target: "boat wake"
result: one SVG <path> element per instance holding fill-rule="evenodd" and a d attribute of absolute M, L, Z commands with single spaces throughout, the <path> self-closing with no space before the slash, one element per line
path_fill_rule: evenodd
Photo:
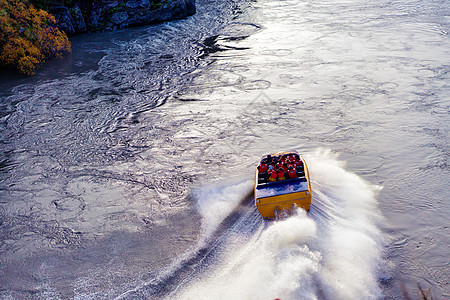
<path fill-rule="evenodd" d="M 305 156 L 310 163 L 310 169 L 313 187 L 313 205 L 309 214 L 299 209 L 293 217 L 277 222 L 264 222 L 254 208 L 242 216 L 210 245 L 210 252 L 215 254 L 201 263 L 186 281 L 180 282 L 177 288 L 168 295 L 166 299 L 346 299 L 375 299 L 382 296 L 377 277 L 380 271 L 382 246 L 382 237 L 377 225 L 382 220 L 377 208 L 376 194 L 380 187 L 371 185 L 355 174 L 345 170 L 345 164 L 329 152 L 320 151 Z M 215 207 L 217 211 L 221 211 L 220 197 L 199 197 L 199 207 L 204 219 L 205 232 L 210 232 L 221 218 L 212 217 L 209 207 Z M 204 199 L 217 199 L 218 203 L 210 203 Z M 239 185 L 229 189 L 235 192 L 239 190 Z M 212 190 L 202 195 L 213 195 Z"/>
<path fill-rule="evenodd" d="M 197 200 L 197 208 L 202 217 L 202 231 L 201 242 L 205 241 L 220 225 L 243 201 L 251 196 L 253 191 L 253 180 L 243 179 L 235 179 L 235 182 L 224 182 L 210 185 L 205 187 L 199 188 L 194 191 L 194 196 Z"/>
<path fill-rule="evenodd" d="M 381 187 L 371 185 L 355 174 L 345 170 L 345 164 L 329 152 L 319 151 L 305 156 L 309 163 L 313 195 L 310 213 L 300 209 L 296 210 L 293 216 L 281 221 L 263 221 L 252 200 L 252 180 L 246 179 L 235 182 L 223 182 L 199 188 L 193 192 L 198 210 L 202 218 L 202 230 L 197 245 L 180 257 L 158 276 L 120 295 L 118 299 L 154 298 L 163 299 L 294 299 L 376 299 L 382 297 L 378 279 L 382 271 L 382 237 L 378 225 L 383 220 L 377 208 L 376 196 Z"/>

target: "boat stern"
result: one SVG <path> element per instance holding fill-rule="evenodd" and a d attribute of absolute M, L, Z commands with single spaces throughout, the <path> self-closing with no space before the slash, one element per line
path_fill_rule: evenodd
<path fill-rule="evenodd" d="M 262 174 L 259 173 L 259 166 L 255 172 L 255 183 L 254 187 L 255 205 L 263 218 L 266 219 L 275 219 L 277 220 L 286 216 L 291 216 L 294 212 L 295 208 L 300 208 L 309 211 L 311 203 L 311 189 L 308 169 L 305 161 L 300 157 L 302 164 L 301 170 L 295 178 L 278 180 L 270 182 L 266 179 L 268 175 L 265 175 L 265 179 L 261 180 Z M 282 153 L 276 153 L 275 155 L 282 155 L 287 152 Z"/>

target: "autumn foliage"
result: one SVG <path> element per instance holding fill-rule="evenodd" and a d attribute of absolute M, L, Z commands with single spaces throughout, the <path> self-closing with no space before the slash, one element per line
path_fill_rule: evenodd
<path fill-rule="evenodd" d="M 0 0 L 0 64 L 17 68 L 22 73 L 29 75 L 34 74 L 37 67 L 47 59 L 55 56 L 59 57 L 71 51 L 69 42 L 67 36 L 56 27 L 56 22 L 54 16 L 40 9 L 37 9 L 27 1 L 23 0 Z"/>

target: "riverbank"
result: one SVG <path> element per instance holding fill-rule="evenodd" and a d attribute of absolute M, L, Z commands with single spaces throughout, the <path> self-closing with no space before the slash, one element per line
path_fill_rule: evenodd
<path fill-rule="evenodd" d="M 5 34 L 0 35 L 0 69 L 17 69 L 21 74 L 34 75 L 36 70 L 46 61 L 54 57 L 60 57 L 71 52 L 71 46 L 67 36 L 72 36 L 79 33 L 113 31 L 119 29 L 181 19 L 194 14 L 196 11 L 195 0 L 98 0 L 94 1 L 76 0 L 59 1 L 39 0 L 22 1 L 14 0 L 10 0 L 0 3 L 1 18 L 0 31 Z"/>
<path fill-rule="evenodd" d="M 85 32 L 96 32 L 113 31 L 119 29 L 128 27 L 146 25 L 161 22 L 182 19 L 194 14 L 196 11 L 195 0 L 105 0 L 89 1 L 79 0 L 77 1 L 63 1 L 59 3 L 55 1 L 49 10 L 55 17 L 58 21 L 58 27 L 69 35 L 72 35 Z"/>

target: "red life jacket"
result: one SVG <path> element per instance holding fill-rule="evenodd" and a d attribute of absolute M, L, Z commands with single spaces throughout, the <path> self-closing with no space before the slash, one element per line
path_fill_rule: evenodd
<path fill-rule="evenodd" d="M 259 168 L 259 172 L 262 173 L 266 172 L 268 168 L 269 167 L 265 164 L 260 164 Z"/>
<path fill-rule="evenodd" d="M 279 172 L 278 173 L 278 180 L 285 180 L 286 179 L 285 176 L 285 172 L 283 171 Z"/>
<path fill-rule="evenodd" d="M 282 169 L 286 172 L 288 170 L 288 166 L 282 165 Z"/>
<path fill-rule="evenodd" d="M 271 182 L 275 182 L 277 178 L 277 173 L 275 171 L 271 171 L 273 172 L 270 172 L 270 175 L 268 180 Z"/>
<path fill-rule="evenodd" d="M 293 169 L 289 170 L 288 171 L 288 176 L 290 179 L 295 178 L 297 178 L 297 174 L 295 170 Z"/>

